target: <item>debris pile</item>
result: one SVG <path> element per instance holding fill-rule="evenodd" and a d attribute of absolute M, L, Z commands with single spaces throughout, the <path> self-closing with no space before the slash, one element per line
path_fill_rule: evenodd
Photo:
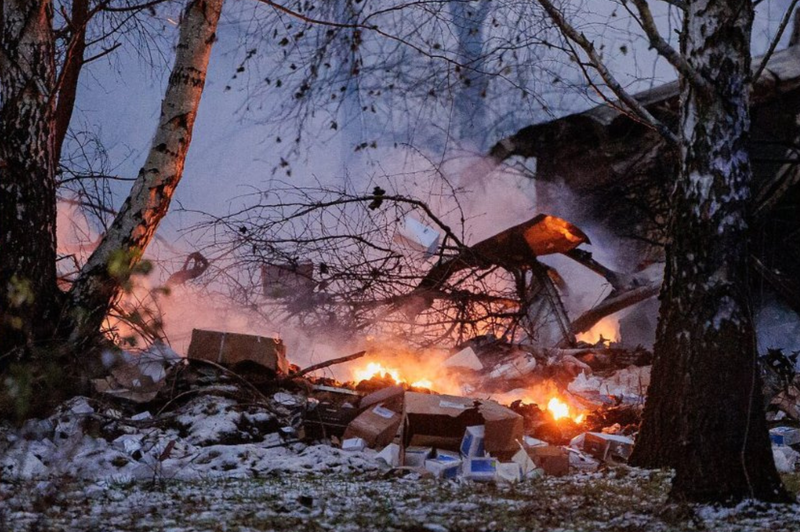
<path fill-rule="evenodd" d="M 188 357 L 183 359 L 163 345 L 155 345 L 139 355 L 124 353 L 108 357 L 109 377 L 95 381 L 97 397 L 71 399 L 49 418 L 28 420 L 21 428 L 0 427 L 0 474 L 9 478 L 32 478 L 62 474 L 82 478 L 149 479 L 189 479 L 213 476 L 254 477 L 277 471 L 300 471 L 314 473 L 392 470 L 402 475 L 412 473 L 438 478 L 513 483 L 532 477 L 594 471 L 627 461 L 631 454 L 649 380 L 649 360 L 646 353 L 601 347 L 564 350 L 544 350 L 512 345 L 492 337 L 480 337 L 453 349 L 440 365 L 455 374 L 462 394 L 435 393 L 436 383 L 404 382 L 397 371 L 381 372 L 392 364 L 368 363 L 378 369 L 361 382 L 340 383 L 332 379 L 309 376 L 314 368 L 365 357 L 363 352 L 301 370 L 287 361 L 285 346 L 277 339 L 209 331 L 194 331 Z M 800 431 L 794 418 L 774 398 L 771 417 L 777 425 L 770 431 L 778 469 L 792 472 L 799 464 Z M 541 392 L 502 403 L 532 386 Z M 492 379 L 498 370 L 507 376 L 503 379 Z"/>

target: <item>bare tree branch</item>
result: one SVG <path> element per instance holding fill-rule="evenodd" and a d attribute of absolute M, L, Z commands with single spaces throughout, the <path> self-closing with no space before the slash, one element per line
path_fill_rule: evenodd
<path fill-rule="evenodd" d="M 756 83 L 760 77 L 773 54 L 785 30 L 788 25 L 797 4 L 799 0 L 792 0 L 783 17 L 777 32 L 768 49 L 752 78 L 752 84 Z"/>
<path fill-rule="evenodd" d="M 672 65 L 676 68 L 681 75 L 687 80 L 698 90 L 707 94 L 711 93 L 713 88 L 709 82 L 705 79 L 687 62 L 685 58 L 672 47 L 661 35 L 657 28 L 648 4 L 646 0 L 630 0 L 636 7 L 641 17 L 640 24 L 649 39 L 651 47 L 654 49 Z"/>
<path fill-rule="evenodd" d="M 548 0 L 537 0 L 563 34 L 582 48 L 589 58 L 593 66 L 612 92 L 629 108 L 666 139 L 670 144 L 677 145 L 678 139 L 674 133 L 663 123 L 651 114 L 646 108 L 624 89 L 603 63 L 596 51 L 594 45 L 586 37 L 567 22 L 559 10 Z"/>

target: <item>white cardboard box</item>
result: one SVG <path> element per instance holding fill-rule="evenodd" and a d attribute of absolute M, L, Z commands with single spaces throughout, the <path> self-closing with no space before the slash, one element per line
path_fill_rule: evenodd
<path fill-rule="evenodd" d="M 394 240 L 408 245 L 413 248 L 423 252 L 429 256 L 434 255 L 438 249 L 440 237 L 440 233 L 429 227 L 424 225 L 412 217 L 405 217 L 404 223 L 396 232 Z"/>
<path fill-rule="evenodd" d="M 483 457 L 485 454 L 484 444 L 485 434 L 485 425 L 478 425 L 476 426 L 470 426 L 466 428 L 461 444 L 460 449 L 461 454 L 466 457 Z"/>

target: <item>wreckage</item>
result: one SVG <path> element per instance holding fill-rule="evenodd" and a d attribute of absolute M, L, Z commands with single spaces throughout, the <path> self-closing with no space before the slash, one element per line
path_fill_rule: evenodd
<path fill-rule="evenodd" d="M 489 153 L 497 164 L 519 158 L 536 158 L 535 184 L 538 201 L 555 215 L 568 216 L 578 225 L 591 222 L 617 237 L 634 264 L 663 260 L 663 246 L 666 241 L 669 200 L 679 157 L 657 132 L 610 105 L 601 105 L 587 111 L 527 127 L 495 144 Z M 751 258 L 754 283 L 763 283 L 771 287 L 775 295 L 800 314 L 800 241 L 796 237 L 800 229 L 800 174 L 798 144 L 800 137 L 800 45 L 794 42 L 788 48 L 772 55 L 752 91 L 750 151 L 754 178 L 753 252 Z M 678 82 L 674 82 L 634 95 L 660 122 L 673 126 L 678 120 Z M 753 58 L 754 68 L 761 63 L 761 58 Z"/>
<path fill-rule="evenodd" d="M 185 410 L 209 407 L 197 397 L 223 398 L 237 415 L 222 443 L 255 442 L 267 448 L 319 441 L 352 454 L 370 452 L 375 462 L 399 472 L 415 471 L 445 479 L 459 477 L 479 481 L 514 482 L 530 476 L 592 470 L 628 460 L 649 382 L 651 355 L 645 348 L 602 341 L 591 346 L 576 338 L 611 314 L 655 297 L 661 280 L 641 266 L 662 260 L 668 192 L 677 159 L 656 133 L 606 105 L 586 112 L 526 128 L 497 144 L 490 154 L 499 162 L 516 156 L 537 158 L 537 192 L 542 202 L 554 209 L 471 245 L 450 247 L 408 292 L 379 303 L 412 319 L 447 294 L 447 281 L 465 270 L 480 271 L 495 267 L 517 274 L 520 296 L 503 303 L 518 309 L 525 335 L 519 338 L 476 337 L 437 354 L 421 353 L 438 372 L 413 378 L 401 370 L 415 362 L 370 349 L 303 368 L 290 364 L 281 339 L 225 332 L 194 330 L 186 359 L 160 349 L 111 361 L 109 377 L 95 381 L 96 390 L 133 416 L 106 420 L 115 446 L 135 457 L 138 435 L 120 434 L 119 426 L 149 426 L 183 416 Z M 794 263 L 800 249 L 790 236 L 800 230 L 800 217 L 795 216 L 800 194 L 800 177 L 794 152 L 800 132 L 800 46 L 775 54 L 755 89 L 753 151 L 758 193 L 757 226 L 763 236 L 752 257 L 753 269 L 797 310 L 800 275 Z M 773 450 L 779 470 L 794 470 L 800 444 L 800 384 L 796 358 L 773 352 L 764 367 Z M 601 302 L 571 320 L 560 297 L 565 284 L 556 270 L 540 261 L 539 257 L 561 254 L 602 277 L 612 289 Z M 316 266 L 307 260 L 289 264 L 265 264 L 261 270 L 263 295 L 272 298 L 301 298 L 311 303 L 322 288 L 314 279 Z M 598 262 L 582 245 L 591 243 L 579 225 L 599 221 L 621 240 L 628 239 L 634 258 L 628 272 L 618 272 Z M 430 259 L 442 246 L 441 234 L 407 217 L 395 236 Z M 677 85 L 670 84 L 636 96 L 657 118 L 668 123 L 677 119 Z M 369 360 L 366 374 L 342 383 L 318 372 L 336 364 L 359 364 Z M 570 222 L 557 215 L 575 216 L 576 209 L 562 212 L 548 198 L 565 188 L 586 210 Z M 210 444 L 182 425 L 197 447 Z M 166 461 L 176 445 L 159 450 L 159 460 Z M 152 419 L 138 411 L 144 407 L 157 413 Z M 778 245 L 785 253 L 771 253 Z M 188 260 L 183 269 L 192 275 Z"/>

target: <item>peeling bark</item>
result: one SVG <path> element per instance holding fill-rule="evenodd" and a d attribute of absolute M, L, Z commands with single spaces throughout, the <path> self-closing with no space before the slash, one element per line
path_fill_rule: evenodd
<path fill-rule="evenodd" d="M 753 320 L 751 316 L 748 271 L 748 228 L 752 174 L 747 146 L 749 131 L 750 41 L 753 7 L 750 0 L 734 2 L 688 1 L 681 42 L 682 53 L 693 69 L 715 86 L 714 96 L 700 95 L 685 79 L 681 79 L 680 150 L 680 174 L 673 194 L 665 277 L 661 293 L 662 302 L 654 354 L 654 366 L 642 426 L 632 460 L 637 465 L 675 468 L 672 496 L 697 501 L 733 501 L 748 498 L 776 501 L 787 500 L 774 465 L 762 405 Z"/>
<path fill-rule="evenodd" d="M 207 68 L 223 0 L 193 0 L 186 9 L 181 27 L 175 62 L 162 104 L 159 124 L 144 166 L 140 170 L 131 192 L 102 241 L 90 257 L 71 289 L 71 318 L 77 323 L 72 335 L 73 340 L 97 331 L 125 281 L 152 239 L 160 222 L 167 212 L 171 199 L 183 173 L 185 159 L 191 140 L 193 127 L 205 82 Z"/>
<path fill-rule="evenodd" d="M 0 370 L 16 358 L 30 353 L 34 347 L 43 347 L 55 328 L 59 292 L 56 286 L 56 199 L 55 162 L 52 155 L 53 135 L 52 127 L 53 109 L 51 96 L 55 83 L 54 45 L 52 27 L 52 6 L 50 2 L 21 0 L 0 2 L 0 339 Z"/>

